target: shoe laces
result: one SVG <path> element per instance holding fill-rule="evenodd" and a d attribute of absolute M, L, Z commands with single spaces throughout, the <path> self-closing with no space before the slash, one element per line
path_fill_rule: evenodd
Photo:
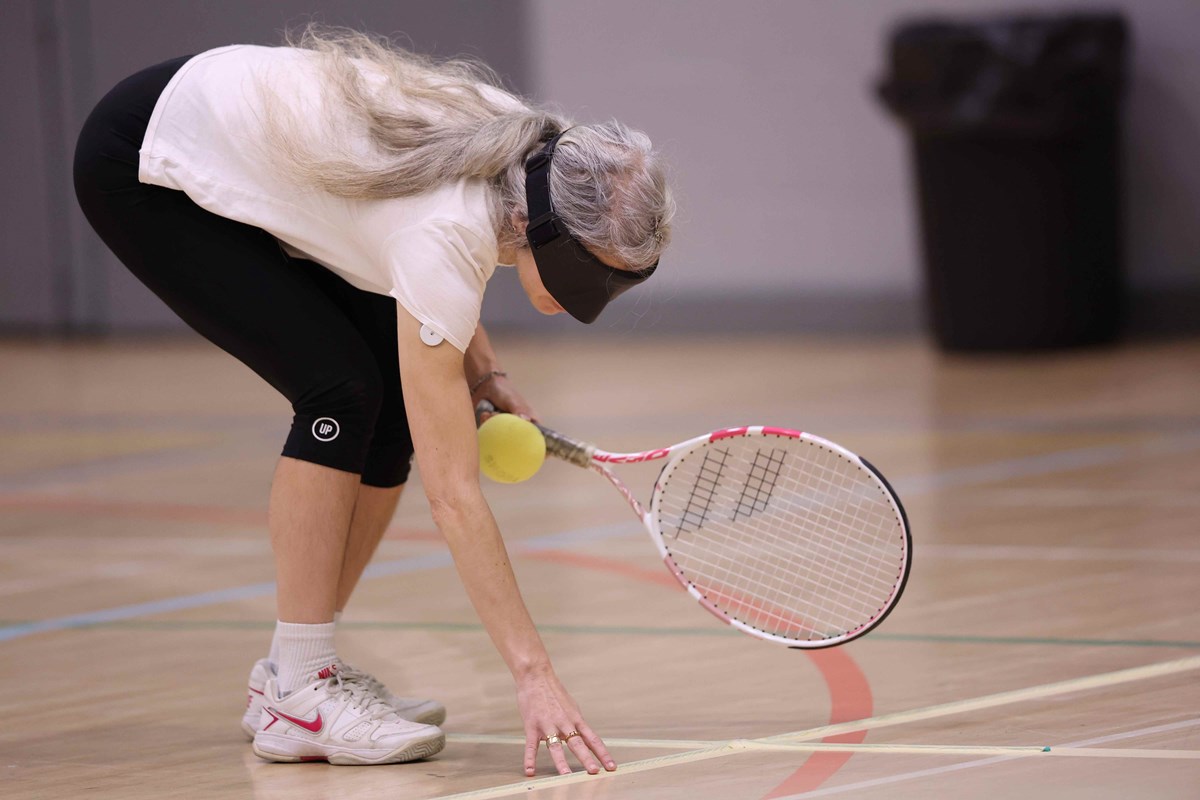
<path fill-rule="evenodd" d="M 388 691 L 385 685 L 377 678 L 373 675 L 367 672 L 348 665 L 344 665 L 345 674 L 351 676 L 354 680 L 359 681 L 366 685 L 369 690 L 381 699 L 386 698 Z"/>
<path fill-rule="evenodd" d="M 366 719 L 373 721 L 391 721 L 391 718 L 399 719 L 394 709 L 380 698 L 367 679 L 367 674 L 360 671 L 347 668 L 339 671 L 328 679 L 331 686 L 336 682 L 339 690 L 349 696 L 349 701 L 352 706 L 365 712 Z"/>

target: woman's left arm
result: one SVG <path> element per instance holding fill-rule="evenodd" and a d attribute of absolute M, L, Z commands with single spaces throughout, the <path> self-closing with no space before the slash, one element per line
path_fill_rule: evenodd
<path fill-rule="evenodd" d="M 482 400 L 487 400 L 497 408 L 536 421 L 537 417 L 530 405 L 513 386 L 500 363 L 484 328 L 480 322 L 465 354 L 464 366 L 473 405 Z"/>

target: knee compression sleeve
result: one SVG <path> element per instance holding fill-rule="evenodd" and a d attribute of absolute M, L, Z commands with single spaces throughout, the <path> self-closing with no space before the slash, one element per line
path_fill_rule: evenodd
<path fill-rule="evenodd" d="M 380 406 L 381 391 L 379 378 L 377 374 L 367 377 L 342 378 L 323 381 L 293 401 L 293 423 L 282 455 L 357 474 L 363 473 Z"/>

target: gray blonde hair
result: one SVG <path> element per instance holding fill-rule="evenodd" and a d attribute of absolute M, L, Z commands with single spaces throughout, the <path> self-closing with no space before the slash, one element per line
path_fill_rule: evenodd
<path fill-rule="evenodd" d="M 590 249 L 634 270 L 652 265 L 669 242 L 675 206 L 662 159 L 653 151 L 648 137 L 617 122 L 575 126 L 560 115 L 534 107 L 503 89 L 496 74 L 483 64 L 464 59 L 437 61 L 393 45 L 389 40 L 352 30 L 310 25 L 298 34 L 288 34 L 287 45 L 317 52 L 327 100 L 328 119 L 317 121 L 327 135 L 308 136 L 313 120 L 298 121 L 267 85 L 264 129 L 270 157 L 286 173 L 299 182 L 345 198 L 378 199 L 412 196 L 464 178 L 483 179 L 492 189 L 492 220 L 501 248 L 527 246 L 513 221 L 528 222 L 524 163 L 548 139 L 566 130 L 556 148 L 549 177 L 556 211 L 571 232 Z"/>

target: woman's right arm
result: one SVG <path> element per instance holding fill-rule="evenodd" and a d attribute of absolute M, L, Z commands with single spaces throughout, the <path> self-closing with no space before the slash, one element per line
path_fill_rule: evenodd
<path fill-rule="evenodd" d="M 526 735 L 525 771 L 532 775 L 539 740 L 552 733 L 580 732 L 567 743 L 586 769 L 594 774 L 599 768 L 596 757 L 610 770 L 616 766 L 600 738 L 584 722 L 577 707 L 555 676 L 547 653 L 523 601 L 500 532 L 479 487 L 477 439 L 472 406 L 464 374 L 463 355 L 447 342 L 430 347 L 420 339 L 420 323 L 399 304 L 397 308 L 398 349 L 406 409 L 422 479 L 435 521 L 447 543 L 462 582 L 483 625 L 514 677 Z M 549 748 L 559 772 L 570 772 L 560 748 Z"/>

